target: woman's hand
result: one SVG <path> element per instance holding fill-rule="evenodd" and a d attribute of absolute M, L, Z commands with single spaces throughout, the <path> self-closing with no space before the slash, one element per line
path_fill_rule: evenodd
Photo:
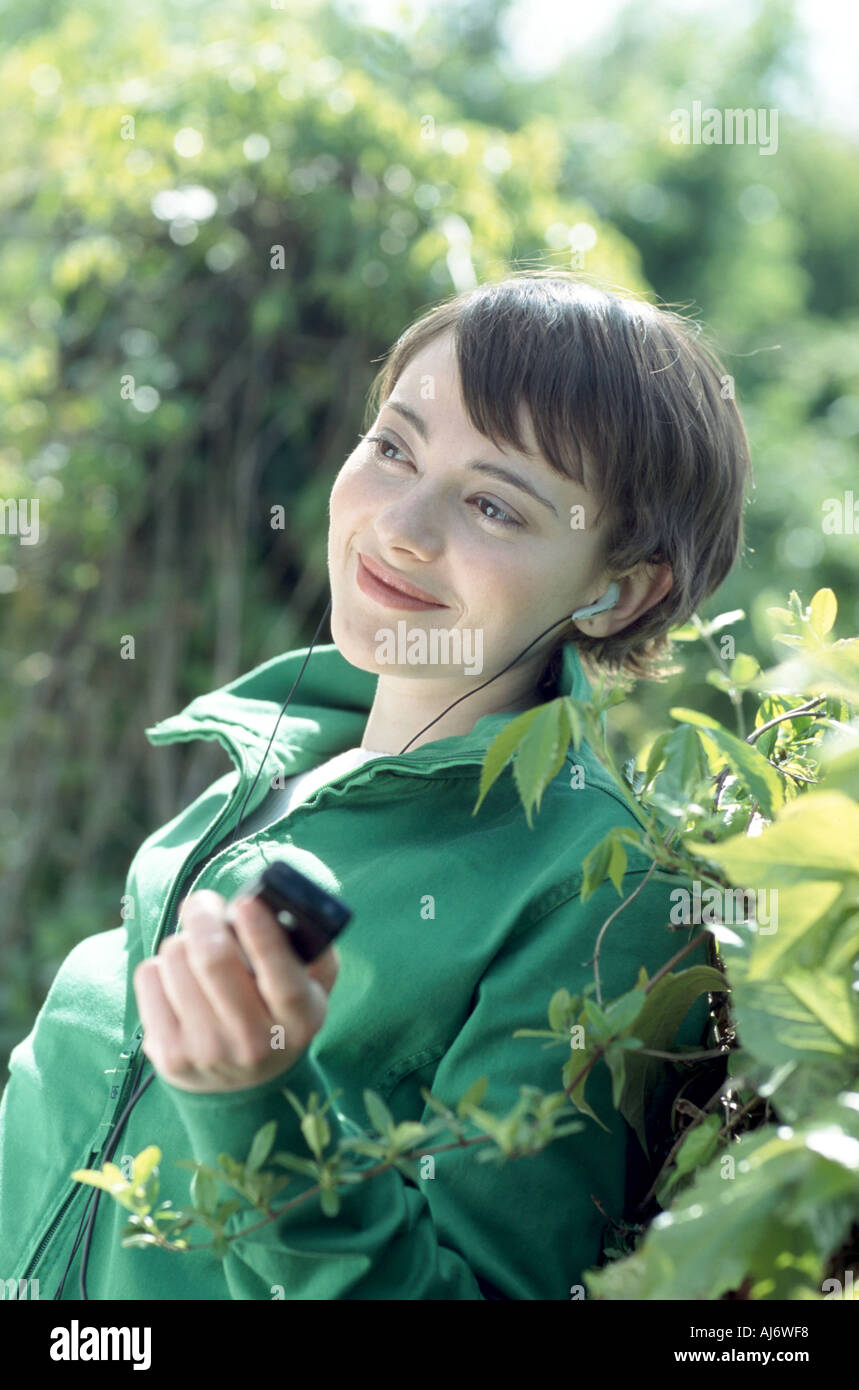
<path fill-rule="evenodd" d="M 228 902 L 212 890 L 201 890 L 186 897 L 180 907 L 181 934 L 166 937 L 157 954 L 136 966 L 133 981 L 144 1034 L 142 1048 L 164 1080 L 181 1089 L 196 1092 L 226 1092 L 256 1086 L 289 1069 L 302 1055 L 326 1018 L 329 995 L 339 971 L 339 955 L 333 945 L 307 966 L 289 946 L 286 933 L 269 909 L 259 899 L 239 896 Z"/>

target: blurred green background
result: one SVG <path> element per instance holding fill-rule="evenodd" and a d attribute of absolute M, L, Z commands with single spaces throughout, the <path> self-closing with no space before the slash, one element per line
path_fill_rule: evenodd
<path fill-rule="evenodd" d="M 855 134 L 822 121 L 808 102 L 810 46 L 795 7 L 785 1 L 739 5 L 742 23 L 658 3 L 614 9 L 610 24 L 547 72 L 518 67 L 510 3 L 438 4 L 381 28 L 356 4 L 149 3 L 141 16 L 95 0 L 84 8 L 35 2 L 3 15 L 0 296 L 0 499 L 39 499 L 39 544 L 0 533 L 0 1064 L 29 1029 L 60 961 L 78 939 L 117 926 L 126 869 L 141 840 L 230 767 L 225 752 L 210 743 L 153 751 L 142 730 L 272 655 L 308 643 L 327 599 L 326 508 L 331 481 L 356 440 L 376 359 L 418 313 L 444 295 L 528 265 L 572 265 L 669 302 L 703 323 L 731 376 L 752 443 L 755 483 L 746 514 L 748 552 L 701 616 L 742 608 L 731 629 L 739 649 L 771 665 L 769 605 L 830 585 L 840 598 L 837 637 L 859 628 L 858 535 L 823 533 L 823 502 L 854 487 L 859 411 L 859 183 Z M 612 714 L 613 735 L 638 756 L 675 704 L 696 705 L 735 726 L 729 697 L 706 680 L 714 658 L 700 642 L 676 648 L 685 670 L 665 684 L 642 686 Z M 698 100 L 704 107 L 779 110 L 778 149 L 671 142 L 672 111 Z M 285 529 L 271 529 L 270 507 L 286 506 Z M 120 657 L 126 636 L 135 637 L 135 660 Z"/>

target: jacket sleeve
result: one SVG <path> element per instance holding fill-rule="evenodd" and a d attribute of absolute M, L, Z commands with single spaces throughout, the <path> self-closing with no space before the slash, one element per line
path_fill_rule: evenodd
<path fill-rule="evenodd" d="M 497 1163 L 475 1161 L 479 1145 L 435 1154 L 435 1175 L 413 1182 L 395 1168 L 340 1189 L 341 1207 L 335 1218 L 323 1215 L 317 1194 L 278 1219 L 229 1244 L 223 1270 L 232 1299 L 478 1300 L 482 1298 L 568 1300 L 585 1270 L 599 1263 L 609 1220 L 623 1219 L 628 1146 L 639 1142 L 612 1104 L 610 1073 L 598 1062 L 587 1083 L 586 1098 L 611 1132 L 569 1106 L 564 1120 L 581 1118 L 582 1131 L 556 1139 L 538 1153 Z M 546 1028 L 548 1000 L 562 986 L 577 994 L 594 974 L 591 961 L 599 928 L 621 900 L 608 881 L 584 904 L 575 892 L 535 920 L 519 924 L 479 980 L 466 1021 L 439 1062 L 430 1090 L 451 1107 L 481 1074 L 490 1079 L 481 1107 L 503 1115 L 516 1103 L 524 1084 L 555 1092 L 563 1088 L 561 1069 L 570 1051 L 541 1039 L 511 1037 L 519 1027 Z M 157 1079 L 179 1112 L 196 1159 L 214 1165 L 221 1151 L 244 1160 L 257 1128 L 276 1118 L 275 1148 L 310 1157 L 295 1111 L 281 1092 L 287 1086 L 305 1104 L 312 1089 L 324 1098 L 328 1092 L 313 1058 L 306 1052 L 292 1068 L 261 1086 L 231 1093 L 189 1093 Z M 667 931 L 670 888 L 683 881 L 656 874 L 606 932 L 599 959 L 603 1001 L 634 987 L 642 963 L 650 976 L 691 937 L 689 932 Z M 687 1015 L 676 1041 L 695 1044 L 704 1042 L 707 1019 L 706 995 Z M 279 1205 L 313 1184 L 297 1176 L 274 1200 Z M 261 1221 L 259 1212 L 236 1213 L 227 1234 Z M 334 1142 L 345 1133 L 335 1113 L 340 1096 L 326 1113 Z M 625 897 L 639 884 L 644 871 L 629 871 L 622 882 Z M 678 968 L 707 960 L 702 943 Z M 448 1132 L 432 1136 L 426 1147 L 452 1142 Z M 429 1121 L 435 1113 L 428 1107 L 408 1118 Z M 361 1114 L 348 1117 L 364 1129 L 370 1122 Z"/>

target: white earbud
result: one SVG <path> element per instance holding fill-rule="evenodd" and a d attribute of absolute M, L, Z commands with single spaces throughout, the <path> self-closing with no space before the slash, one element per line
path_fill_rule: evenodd
<path fill-rule="evenodd" d="M 601 599 L 590 605 L 575 610 L 571 616 L 572 621 L 591 617 L 615 607 L 621 594 L 618 582 L 612 581 Z"/>

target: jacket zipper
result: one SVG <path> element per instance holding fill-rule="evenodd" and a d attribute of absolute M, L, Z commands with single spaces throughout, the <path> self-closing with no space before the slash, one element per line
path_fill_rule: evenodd
<path fill-rule="evenodd" d="M 56 1230 L 61 1223 L 69 1206 L 75 1198 L 82 1190 L 83 1185 L 76 1183 L 65 1198 L 39 1243 L 35 1251 L 28 1262 L 21 1279 L 29 1279 L 35 1271 Z M 91 1167 L 95 1153 L 92 1149 L 84 1166 Z"/>
<path fill-rule="evenodd" d="M 85 1185 L 75 1182 L 52 1220 L 29 1261 L 22 1278 L 32 1277 L 44 1253 L 65 1216 L 68 1208 Z M 140 1067 L 132 1062 L 122 1082 L 113 1117 L 113 1124 L 124 1106 L 140 1072 Z M 81 1166 L 89 1169 L 100 1166 L 100 1160 L 113 1132 L 112 1128 L 99 1148 L 90 1148 L 89 1156 Z"/>

